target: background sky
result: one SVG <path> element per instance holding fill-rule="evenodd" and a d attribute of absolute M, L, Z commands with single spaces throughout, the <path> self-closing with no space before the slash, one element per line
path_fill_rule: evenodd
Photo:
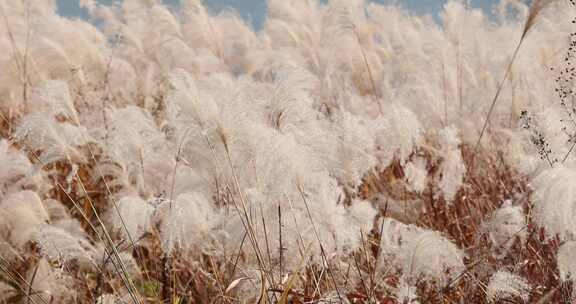
<path fill-rule="evenodd" d="M 234 8 L 247 20 L 251 21 L 256 29 L 260 28 L 266 12 L 266 0 L 204 0 L 204 2 L 212 11 L 217 12 L 228 7 Z M 395 2 L 418 14 L 428 14 L 433 16 L 437 16 L 442 7 L 445 2 L 444 0 L 373 0 L 374 2 L 383 3 L 390 3 Z M 60 13 L 65 16 L 77 17 L 78 16 L 82 17 L 86 15 L 78 5 L 78 0 L 57 0 Z M 484 9 L 486 12 L 490 12 L 492 6 L 498 0 L 471 0 L 472 6 Z M 174 7 L 178 5 L 179 0 L 163 0 L 163 2 Z M 115 0 L 99 0 L 97 2 L 109 4 Z"/>

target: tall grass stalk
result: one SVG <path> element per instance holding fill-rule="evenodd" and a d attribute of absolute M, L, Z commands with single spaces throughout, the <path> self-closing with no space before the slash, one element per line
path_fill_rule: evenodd
<path fill-rule="evenodd" d="M 496 92 L 492 100 L 487 114 L 486 115 L 480 134 L 475 146 L 475 150 L 478 150 L 483 136 L 488 126 L 492 114 L 501 92 L 509 75 L 511 72 L 512 68 L 520 49 L 532 27 L 536 24 L 537 17 L 547 6 L 558 0 L 535 0 L 531 6 L 521 34 L 520 39 L 515 48 L 511 58 L 508 63 L 503 77 L 498 84 Z"/>

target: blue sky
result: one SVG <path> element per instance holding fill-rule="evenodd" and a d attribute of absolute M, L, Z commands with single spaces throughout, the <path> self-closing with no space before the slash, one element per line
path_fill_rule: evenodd
<path fill-rule="evenodd" d="M 225 8 L 230 7 L 237 9 L 243 17 L 251 21 L 256 28 L 260 27 L 264 18 L 266 9 L 265 0 L 204 0 L 204 3 L 214 11 L 219 11 Z M 395 2 L 418 14 L 430 14 L 436 17 L 445 2 L 444 0 L 374 0 L 375 2 L 384 3 L 390 3 Z M 57 0 L 60 13 L 66 16 L 83 16 L 82 10 L 78 7 L 78 0 Z M 492 6 L 498 0 L 471 0 L 473 7 L 483 8 L 485 11 L 489 12 Z M 169 5 L 176 6 L 180 0 L 163 0 L 163 2 Z M 97 0 L 101 3 L 105 3 L 109 4 L 115 0 Z"/>

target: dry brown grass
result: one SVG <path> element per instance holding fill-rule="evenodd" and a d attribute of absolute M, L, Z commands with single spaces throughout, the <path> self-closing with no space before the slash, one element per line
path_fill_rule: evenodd
<path fill-rule="evenodd" d="M 490 275 L 495 271 L 507 267 L 526 278 L 533 288 L 530 299 L 534 303 L 567 303 L 572 286 L 560 284 L 555 259 L 559 241 L 545 241 L 543 231 L 528 218 L 528 241 L 524 248 L 517 243 L 505 258 L 497 259 L 492 256 L 495 248 L 482 233 L 482 222 L 507 199 L 514 199 L 530 214 L 530 192 L 527 178 L 506 165 L 500 152 L 484 152 L 477 154 L 472 146 L 463 145 L 462 152 L 467 169 L 464 185 L 451 205 L 435 195 L 439 192 L 432 180 L 421 194 L 408 191 L 405 184 L 403 168 L 398 160 L 377 174 L 367 175 L 356 193 L 360 198 L 374 201 L 380 194 L 395 200 L 417 203 L 417 208 L 406 205 L 406 213 L 396 213 L 381 204 L 381 216 L 388 216 L 442 233 L 467 252 L 466 271 L 448 286 L 435 286 L 424 283 L 418 285 L 421 303 L 486 303 L 485 288 Z M 225 293 L 226 288 L 239 276 L 239 265 L 251 253 L 246 239 L 243 247 L 221 258 L 200 254 L 191 259 L 178 253 L 168 263 L 170 271 L 166 270 L 158 235 L 151 233 L 133 247 L 125 243 L 118 244 L 119 250 L 131 252 L 142 270 L 142 275 L 133 279 L 139 293 L 147 303 L 237 303 L 236 287 Z M 344 295 L 353 303 L 368 303 L 370 299 L 377 299 L 382 303 L 396 303 L 389 290 L 379 287 L 381 281 L 393 286 L 398 283 L 399 274 L 393 271 L 383 276 L 375 275 L 375 265 L 388 263 L 378 260 L 379 229 L 376 224 L 371 235 L 365 236 L 365 248 L 346 258 L 344 263 L 334 269 L 335 281 L 340 288 L 351 290 Z M 266 287 L 270 299 L 279 298 L 284 292 L 289 295 L 290 303 L 305 303 L 321 300 L 321 294 L 334 289 L 334 281 L 317 264 L 307 263 L 290 290 L 276 278 L 277 285 Z M 123 289 L 123 284 L 117 274 L 88 272 L 75 265 L 66 266 L 75 279 L 80 303 L 93 303 L 98 294 L 115 292 Z M 79 167 L 78 174 L 98 213 L 105 210 L 109 196 L 102 178 L 94 178 L 94 161 Z M 87 196 L 75 194 L 82 191 L 63 192 L 61 188 L 55 188 L 48 196 L 63 202 L 91 236 L 96 237 L 74 206 L 73 201 L 81 205 L 86 216 L 92 221 L 96 221 Z M 27 286 L 26 275 L 39 258 L 38 252 L 31 243 L 30 254 L 25 260 L 10 265 L 3 276 L 13 278 L 14 286 Z M 78 189 L 80 181 L 72 180 L 71 186 L 66 179 L 71 167 L 64 163 L 56 163 L 45 168 L 52 183 Z M 440 160 L 424 149 L 420 149 L 412 155 L 426 158 L 429 177 L 438 175 Z M 361 281 L 351 285 L 350 276 L 361 273 Z M 25 301 L 26 295 L 23 290 L 20 295 L 12 299 L 14 303 Z M 163 288 L 168 283 L 170 288 Z"/>
<path fill-rule="evenodd" d="M 468 170 L 465 180 L 465 184 L 450 207 L 441 199 L 434 196 L 438 191 L 431 182 L 422 194 L 408 192 L 403 183 L 403 169 L 397 161 L 377 175 L 367 176 L 358 192 L 362 198 L 369 199 L 381 194 L 400 200 L 420 201 L 426 211 L 420 212 L 410 222 L 430 229 L 440 231 L 468 253 L 466 271 L 448 286 L 435 286 L 424 283 L 418 285 L 421 303 L 486 303 L 485 289 L 489 276 L 497 270 L 508 267 L 526 278 L 533 288 L 531 298 L 533 303 L 564 303 L 564 297 L 571 292 L 571 286 L 560 285 L 555 259 L 559 241 L 545 241 L 543 232 L 530 221 L 528 227 L 528 241 L 525 247 L 515 244 L 511 253 L 501 260 L 491 256 L 495 249 L 482 233 L 482 222 L 507 199 L 513 198 L 530 214 L 530 199 L 527 179 L 504 164 L 499 153 L 483 153 L 473 158 L 474 150 L 471 146 L 463 146 L 462 151 Z M 143 272 L 142 276 L 133 279 L 141 295 L 147 303 L 236 303 L 235 288 L 227 293 L 223 292 L 238 275 L 238 262 L 242 262 L 250 252 L 247 244 L 240 250 L 218 259 L 207 255 L 197 255 L 193 264 L 188 257 L 176 253 L 169 263 L 170 271 L 166 273 L 158 236 L 150 234 L 133 248 L 128 244 L 119 244 L 119 248 L 130 252 L 137 260 Z M 398 273 L 392 272 L 383 276 L 376 276 L 374 269 L 376 263 L 388 263 L 378 260 L 379 231 L 376 227 L 371 235 L 365 237 L 365 247 L 346 259 L 348 268 L 334 267 L 336 282 L 342 289 L 353 290 L 345 295 L 352 303 L 367 303 L 370 298 L 379 300 L 383 303 L 396 303 L 388 290 L 378 287 L 376 280 L 382 280 L 392 286 L 398 282 Z M 299 274 L 296 282 L 291 290 L 284 290 L 285 285 L 266 286 L 270 299 L 277 298 L 285 291 L 289 296 L 291 303 L 305 303 L 321 299 L 320 294 L 334 289 L 334 283 L 317 264 L 308 263 Z M 122 283 L 116 275 L 108 273 L 97 275 L 84 271 L 75 265 L 68 265 L 75 277 L 82 303 L 93 302 L 96 293 L 122 291 Z M 104 206 L 106 197 L 100 184 L 86 174 L 94 171 L 80 169 L 80 175 L 88 187 L 96 206 Z M 24 278 L 26 273 L 39 257 L 34 253 L 26 260 L 11 266 L 10 271 Z M 422 150 L 416 153 L 427 159 L 429 176 L 437 175 L 439 161 Z M 51 177 L 61 182 L 68 169 L 62 163 L 53 167 L 63 175 Z M 361 283 L 352 286 L 348 279 L 350 274 L 362 273 Z M 162 285 L 170 282 L 170 294 L 162 294 Z M 50 195 L 67 202 L 66 196 L 56 191 Z M 395 216 L 382 207 L 382 215 Z M 84 197 L 72 197 L 78 202 L 83 202 Z M 86 206 L 87 215 L 91 218 L 90 208 Z M 70 211 L 75 209 L 69 204 Z"/>

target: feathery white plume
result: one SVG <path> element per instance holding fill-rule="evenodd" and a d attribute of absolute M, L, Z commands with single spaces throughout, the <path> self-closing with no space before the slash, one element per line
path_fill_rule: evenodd
<path fill-rule="evenodd" d="M 69 88 L 67 82 L 59 80 L 49 80 L 32 89 L 31 100 L 33 107 L 31 111 L 46 114 L 50 114 L 53 118 L 62 115 L 74 122 L 78 122 L 78 118 L 76 109 L 71 98 Z"/>
<path fill-rule="evenodd" d="M 353 223 L 356 224 L 365 235 L 369 233 L 373 226 L 374 220 L 379 212 L 373 207 L 371 202 L 367 201 L 359 200 L 355 199 L 352 203 L 348 210 Z"/>
<path fill-rule="evenodd" d="M 116 274 L 118 271 L 118 264 L 121 264 L 122 266 L 130 276 L 136 278 L 140 276 L 141 272 L 136 260 L 130 253 L 125 251 L 119 252 L 117 256 L 107 248 L 106 251 L 104 247 L 100 247 L 91 252 L 93 261 L 101 269 L 105 271 L 110 274 Z"/>
<path fill-rule="evenodd" d="M 29 283 L 33 292 L 31 300 L 36 303 L 65 303 L 73 300 L 77 296 L 75 291 L 73 278 L 65 274 L 62 270 L 53 268 L 46 259 L 40 259 L 35 267 L 33 267 L 28 271 L 27 280 Z"/>
<path fill-rule="evenodd" d="M 529 299 L 531 288 L 526 279 L 507 271 L 501 270 L 492 275 L 488 284 L 486 295 L 489 302 L 497 302 L 505 299 L 512 300 L 516 298 L 521 299 L 525 304 Z"/>
<path fill-rule="evenodd" d="M 399 281 L 398 286 L 395 290 L 394 293 L 395 298 L 401 303 L 410 304 L 419 304 L 417 292 L 417 288 L 414 286 L 408 283 L 404 276 L 402 276 Z"/>
<path fill-rule="evenodd" d="M 85 160 L 83 154 L 77 149 L 81 146 L 88 143 L 90 139 L 85 128 L 65 122 L 58 122 L 54 117 L 46 117 L 45 115 L 33 113 L 26 116 L 22 119 L 16 131 L 15 136 L 17 141 L 25 146 L 29 151 L 41 151 L 37 158 L 41 165 L 46 165 L 59 160 L 69 160 L 73 162 L 82 162 Z"/>
<path fill-rule="evenodd" d="M 0 226 L 4 226 L 1 233 L 7 234 L 6 236 L 12 245 L 18 248 L 22 248 L 28 241 L 32 240 L 34 234 L 37 228 L 42 226 L 49 221 L 49 217 L 45 209 L 39 196 L 34 192 L 26 190 L 8 195 L 4 198 L 0 204 Z M 13 231 L 18 233 L 9 233 Z"/>
<path fill-rule="evenodd" d="M 407 163 L 404 168 L 404 171 L 409 189 L 418 193 L 420 193 L 426 189 L 427 183 L 428 172 L 426 168 L 426 159 L 419 157 Z"/>
<path fill-rule="evenodd" d="M 109 209 L 109 217 L 114 231 L 118 231 L 125 240 L 130 240 L 135 242 L 140 239 L 143 235 L 151 229 L 153 224 L 152 219 L 155 209 L 152 205 L 141 198 L 137 196 L 125 196 L 115 202 L 116 206 Z"/>
<path fill-rule="evenodd" d="M 114 109 L 109 112 L 110 119 L 108 136 L 109 144 L 105 147 L 107 155 L 113 161 L 121 166 L 130 184 L 138 189 L 143 195 L 157 195 L 168 190 L 167 184 L 174 167 L 174 160 L 167 156 L 171 154 L 170 148 L 163 135 L 156 126 L 151 116 L 140 108 L 132 106 L 120 109 Z"/>
<path fill-rule="evenodd" d="M 0 177 L 1 193 L 7 192 L 10 190 L 17 190 L 17 187 L 22 185 L 25 181 L 26 177 L 31 177 L 32 169 L 33 168 L 31 163 L 26 156 L 10 146 L 9 142 L 2 139 L 0 142 L 0 164 L 4 164 L 3 170 L 0 170 Z"/>
<path fill-rule="evenodd" d="M 422 278 L 430 281 L 443 283 L 464 269 L 464 252 L 438 232 L 424 229 L 413 225 L 407 225 L 386 217 L 383 224 L 383 233 L 381 241 L 381 245 L 383 258 L 390 257 L 400 266 L 404 277 L 408 280 L 416 280 Z"/>
<path fill-rule="evenodd" d="M 441 143 L 443 160 L 440 171 L 442 176 L 440 181 L 439 186 L 442 191 L 444 198 L 448 204 L 451 204 L 461 186 L 462 186 L 466 169 L 459 146 L 460 142 L 460 139 L 458 135 L 458 130 L 453 126 L 444 128 L 440 132 L 440 141 Z"/>
<path fill-rule="evenodd" d="M 37 228 L 37 230 L 34 235 L 35 242 L 37 242 L 43 256 L 52 261 L 58 261 L 64 263 L 73 260 L 77 260 L 81 263 L 87 265 L 94 262 L 92 259 L 93 246 L 83 237 L 73 235 L 62 229 L 48 225 L 44 225 Z"/>
<path fill-rule="evenodd" d="M 212 233 L 220 221 L 220 215 L 211 200 L 207 199 L 200 193 L 185 193 L 180 195 L 172 202 L 165 202 L 160 213 L 160 225 L 162 248 L 166 254 L 170 254 L 174 249 L 189 250 L 196 248 L 201 249 L 209 247 Z"/>
<path fill-rule="evenodd" d="M 546 233 L 550 237 L 557 235 L 564 240 L 571 239 L 576 237 L 576 227 L 574 223 L 576 219 L 576 186 L 574 182 L 576 179 L 576 171 L 570 168 L 558 166 L 544 171 L 534 178 L 530 184 L 533 190 L 533 200 L 534 204 L 533 215 L 536 223 L 545 228 Z"/>
<path fill-rule="evenodd" d="M 560 275 L 560 280 L 565 281 L 571 280 L 572 281 L 576 281 L 576 261 L 575 257 L 576 253 L 576 241 L 568 241 L 560 246 L 557 253 L 557 260 L 558 268 Z"/>
<path fill-rule="evenodd" d="M 338 178 L 347 186 L 353 188 L 361 184 L 363 176 L 376 167 L 377 161 L 373 154 L 374 149 L 374 140 L 369 129 L 370 126 L 361 120 L 361 118 L 345 111 L 342 111 L 339 123 L 341 125 L 340 130 L 341 134 L 336 135 L 338 139 L 337 150 L 337 163 L 333 165 L 337 170 Z"/>
<path fill-rule="evenodd" d="M 493 245 L 501 248 L 498 252 L 502 255 L 506 255 L 509 250 L 518 239 L 523 246 L 527 240 L 526 217 L 521 206 L 513 206 L 511 200 L 506 200 L 501 208 L 495 211 L 487 222 L 484 223 L 484 227 L 488 233 L 490 239 Z"/>
<path fill-rule="evenodd" d="M 387 108 L 385 120 L 378 121 L 376 129 L 377 134 L 376 141 L 376 145 L 378 150 L 378 155 L 383 166 L 387 166 L 393 157 L 397 157 L 403 164 L 406 161 L 416 146 L 420 145 L 422 140 L 422 127 L 418 118 L 410 109 L 398 104 L 392 104 Z"/>

